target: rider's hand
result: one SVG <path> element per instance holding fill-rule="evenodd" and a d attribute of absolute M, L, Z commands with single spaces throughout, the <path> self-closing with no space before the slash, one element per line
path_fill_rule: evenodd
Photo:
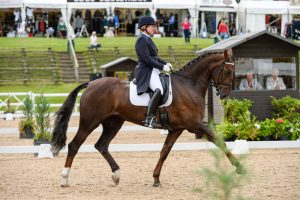
<path fill-rule="evenodd" d="M 171 67 L 168 65 L 164 65 L 163 70 L 167 72 L 170 72 L 171 71 Z"/>
<path fill-rule="evenodd" d="M 172 71 L 173 69 L 172 64 L 170 63 L 165 64 L 168 65 L 171 69 Z"/>

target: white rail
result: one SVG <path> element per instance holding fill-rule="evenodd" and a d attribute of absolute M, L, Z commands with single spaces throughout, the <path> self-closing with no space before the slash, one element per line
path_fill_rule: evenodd
<path fill-rule="evenodd" d="M 13 117 L 20 117 L 22 116 L 22 112 L 21 108 L 24 104 L 25 99 L 28 95 L 34 103 L 34 101 L 36 96 L 39 96 L 43 93 L 34 93 L 30 92 L 17 92 L 13 93 L 9 92 L 0 93 L 0 118 L 4 118 L 6 114 L 5 113 L 6 110 L 8 110 L 8 107 L 13 107 L 14 111 L 14 113 L 12 113 Z M 68 93 L 47 93 L 42 95 L 45 97 L 66 97 L 70 94 Z M 79 104 L 78 99 L 77 97 L 72 116 L 77 115 L 78 115 L 79 109 Z M 51 108 L 58 108 L 62 106 L 64 100 L 60 103 L 49 103 Z M 82 93 L 78 93 L 78 97 L 81 97 Z"/>

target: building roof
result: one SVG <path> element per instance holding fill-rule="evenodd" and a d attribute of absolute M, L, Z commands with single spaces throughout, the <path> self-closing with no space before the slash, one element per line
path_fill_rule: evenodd
<path fill-rule="evenodd" d="M 262 35 L 265 34 L 269 35 L 276 38 L 288 43 L 299 48 L 300 50 L 300 43 L 294 42 L 293 40 L 286 38 L 280 36 L 272 33 L 266 30 L 258 32 L 256 32 L 246 33 L 242 35 L 238 35 L 231 37 L 228 39 L 224 40 L 206 48 L 196 52 L 196 54 L 201 55 L 208 53 L 215 53 L 222 52 L 227 49 L 235 47 L 252 39 Z"/>
<path fill-rule="evenodd" d="M 101 66 L 100 68 L 102 69 L 106 69 L 114 66 L 127 61 L 137 63 L 137 61 L 129 57 L 123 57 L 119 58 L 115 60 Z"/>

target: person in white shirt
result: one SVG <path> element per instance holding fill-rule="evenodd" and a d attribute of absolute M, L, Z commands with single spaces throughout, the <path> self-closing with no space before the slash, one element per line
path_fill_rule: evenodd
<path fill-rule="evenodd" d="M 100 47 L 100 44 L 98 44 L 96 32 L 94 31 L 93 31 L 91 36 L 90 37 L 90 47 L 89 48 L 91 49 L 96 48 L 97 53 L 98 51 L 98 47 Z"/>
<path fill-rule="evenodd" d="M 261 85 L 254 76 L 252 72 L 248 72 L 246 75 L 246 78 L 242 79 L 240 83 L 239 89 L 242 90 L 260 90 L 264 88 Z"/>
<path fill-rule="evenodd" d="M 282 78 L 277 76 L 279 75 L 279 70 L 277 68 L 273 68 L 272 72 L 272 76 L 267 78 L 266 85 L 267 89 L 270 90 L 285 90 L 286 88 L 285 84 L 284 83 Z"/>

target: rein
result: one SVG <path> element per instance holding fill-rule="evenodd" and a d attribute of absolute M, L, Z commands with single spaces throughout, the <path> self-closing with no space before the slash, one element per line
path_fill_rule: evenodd
<path fill-rule="evenodd" d="M 203 83 L 200 81 L 192 79 L 189 77 L 181 74 L 176 71 L 172 71 L 172 74 L 174 74 L 185 78 L 194 82 L 199 83 Z"/>
<path fill-rule="evenodd" d="M 224 85 L 228 87 L 231 87 L 231 84 L 218 84 L 222 81 L 223 75 L 223 73 L 219 73 L 218 81 L 217 83 L 213 82 L 212 81 L 212 86 L 216 87 L 217 89 L 219 85 Z M 172 71 L 172 74 L 176 74 L 177 75 L 185 78 L 194 82 L 199 83 L 204 83 L 201 81 L 195 80 L 187 76 L 181 74 L 176 71 Z M 226 62 L 226 61 L 224 62 L 216 69 L 221 70 L 223 71 L 224 69 L 224 65 L 234 65 L 234 63 Z M 213 74 L 215 71 L 214 69 L 214 71 Z"/>

